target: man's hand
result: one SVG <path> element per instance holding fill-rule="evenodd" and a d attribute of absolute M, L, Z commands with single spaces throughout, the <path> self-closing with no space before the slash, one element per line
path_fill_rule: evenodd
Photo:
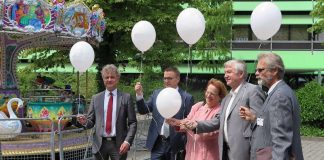
<path fill-rule="evenodd" d="M 140 82 L 137 82 L 135 86 L 135 91 L 137 96 L 143 95 L 143 91 L 142 86 Z"/>
<path fill-rule="evenodd" d="M 120 147 L 119 155 L 120 154 L 121 155 L 127 153 L 130 147 L 130 146 L 127 142 L 123 142 Z"/>
<path fill-rule="evenodd" d="M 85 125 L 87 123 L 87 119 L 86 119 L 85 115 L 79 114 L 81 115 L 77 115 L 77 119 L 78 123 L 82 124 L 80 125 Z"/>
<path fill-rule="evenodd" d="M 198 124 L 196 121 L 184 120 L 183 120 L 181 124 L 182 125 L 186 127 L 187 129 L 192 130 L 196 128 Z"/>
<path fill-rule="evenodd" d="M 239 114 L 241 118 L 248 121 L 252 121 L 252 122 L 256 120 L 256 116 L 255 113 L 251 112 L 250 108 L 245 106 L 241 106 L 240 109 L 240 110 Z"/>

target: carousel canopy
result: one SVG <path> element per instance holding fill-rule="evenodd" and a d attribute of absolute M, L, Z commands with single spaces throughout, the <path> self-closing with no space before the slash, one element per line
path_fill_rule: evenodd
<path fill-rule="evenodd" d="M 103 39 L 101 38 L 106 27 L 105 23 L 103 10 L 98 5 L 94 5 L 90 10 L 83 2 L 77 2 L 66 5 L 64 0 L 52 0 L 52 4 L 42 0 L 4 0 L 0 2 L 0 31 L 5 32 L 13 32 L 11 31 L 30 33 L 49 32 L 58 33 L 61 35 L 65 35 L 73 37 L 87 37 L 96 39 L 99 43 Z"/>

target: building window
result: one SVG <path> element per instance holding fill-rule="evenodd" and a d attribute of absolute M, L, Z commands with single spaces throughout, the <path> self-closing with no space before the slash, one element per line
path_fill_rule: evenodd
<path fill-rule="evenodd" d="M 236 41 L 248 41 L 249 39 L 249 33 L 250 27 L 247 25 L 236 25 L 238 26 L 234 26 L 233 29 L 233 40 Z"/>
<path fill-rule="evenodd" d="M 308 36 L 309 38 L 309 33 L 307 32 L 308 26 L 304 25 L 291 25 L 290 28 L 290 40 L 295 41 L 307 41 L 309 40 Z"/>

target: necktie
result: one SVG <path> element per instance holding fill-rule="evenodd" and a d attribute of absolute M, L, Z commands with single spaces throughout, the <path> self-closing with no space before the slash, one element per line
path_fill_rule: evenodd
<path fill-rule="evenodd" d="M 113 95 L 110 91 L 109 96 L 110 94 L 108 105 L 107 111 L 106 124 L 106 133 L 109 135 L 111 132 L 112 114 L 113 106 Z"/>

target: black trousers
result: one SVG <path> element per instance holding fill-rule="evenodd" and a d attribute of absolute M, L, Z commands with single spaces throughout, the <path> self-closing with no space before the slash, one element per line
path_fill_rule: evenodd
<path fill-rule="evenodd" d="M 95 154 L 94 155 L 95 160 L 109 160 L 109 157 L 112 160 L 126 160 L 127 156 L 127 153 L 126 153 L 122 155 L 119 154 L 119 146 L 117 146 L 116 141 L 115 139 L 111 140 L 108 140 L 104 138 L 102 140 L 102 144 L 99 151 Z"/>
<path fill-rule="evenodd" d="M 229 148 L 228 144 L 224 141 L 223 146 L 222 159 L 223 160 L 229 160 L 228 153 Z"/>

